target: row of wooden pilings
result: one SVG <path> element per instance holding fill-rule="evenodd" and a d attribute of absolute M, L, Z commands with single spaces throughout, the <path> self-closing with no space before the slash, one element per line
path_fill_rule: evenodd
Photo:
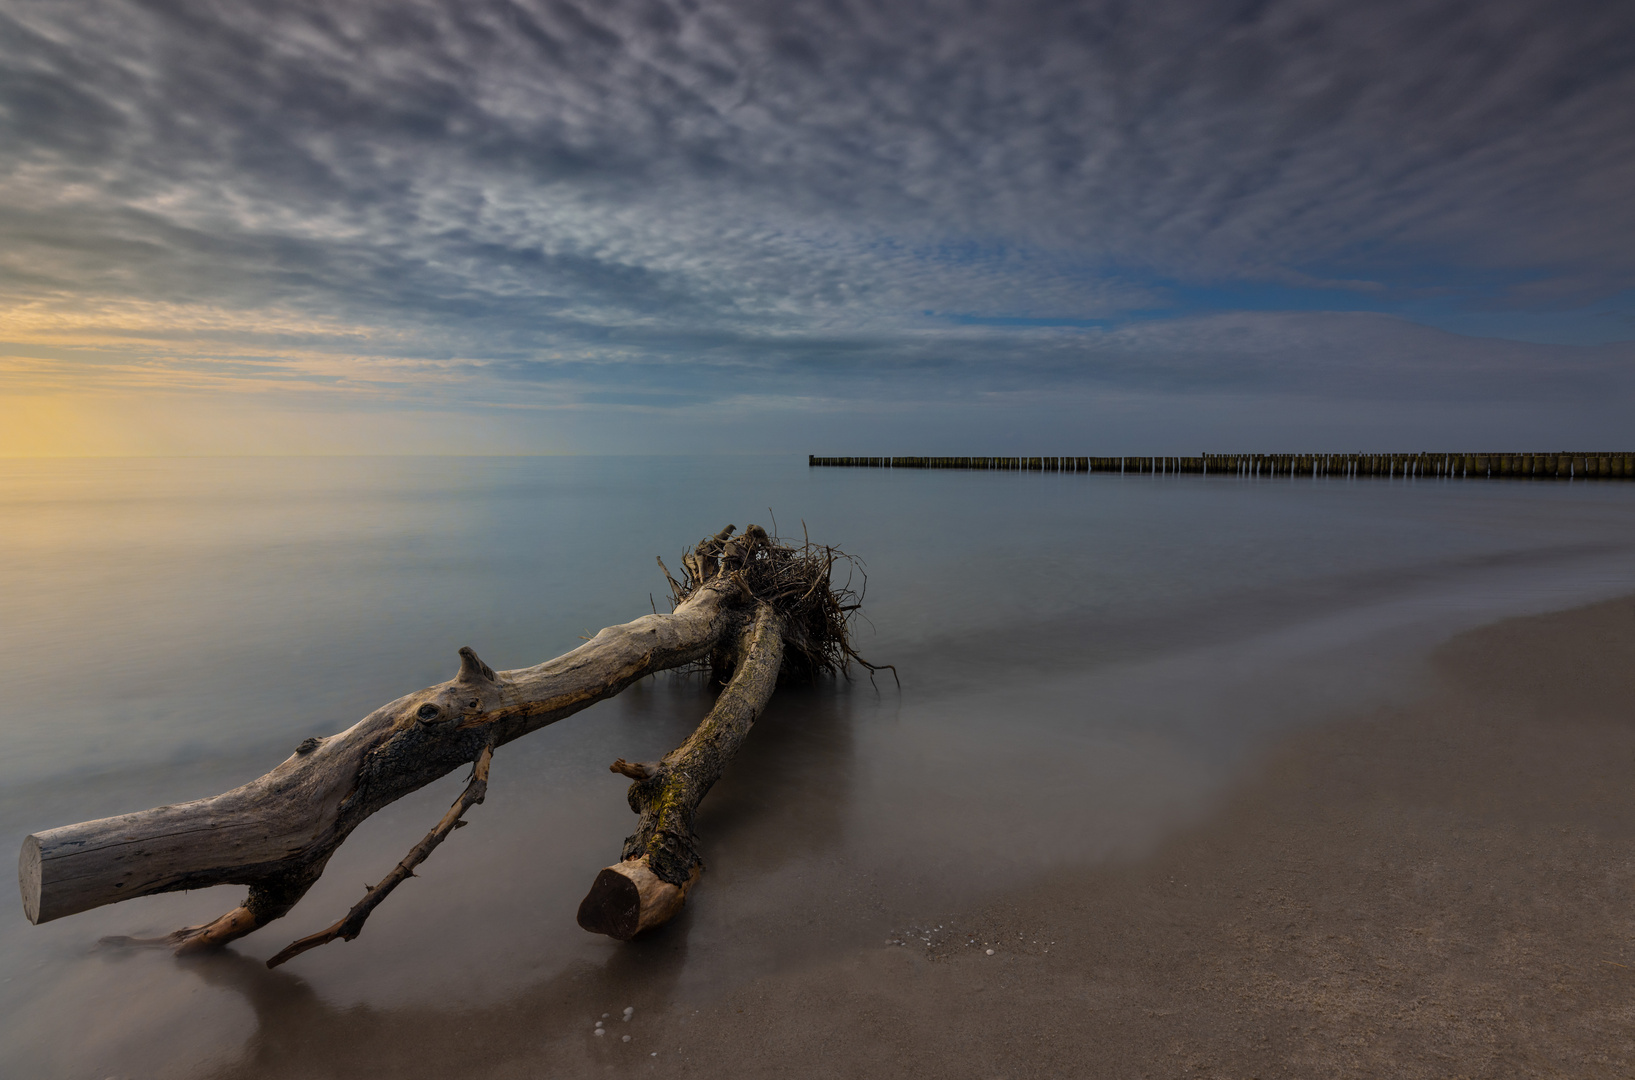
<path fill-rule="evenodd" d="M 809 466 L 912 468 L 1057 472 L 1092 472 L 1092 463 L 1119 460 L 1115 459 L 1076 457 L 819 457 L 809 455 Z"/>
<path fill-rule="evenodd" d="M 1509 478 L 1536 479 L 1635 479 L 1635 454 L 1591 452 L 1526 453 L 1489 453 L 1465 454 L 1420 453 L 1414 454 L 1210 455 L 1205 456 L 1206 472 L 1248 476 L 1371 476 L 1461 479 Z"/>
<path fill-rule="evenodd" d="M 828 457 L 809 455 L 809 467 L 914 468 L 1049 472 L 1098 472 L 1162 474 L 1187 473 L 1252 477 L 1365 476 L 1465 479 L 1502 477 L 1548 479 L 1635 479 L 1635 453 L 1560 452 L 1556 453 L 1398 454 L 1209 454 L 1193 457 Z"/>

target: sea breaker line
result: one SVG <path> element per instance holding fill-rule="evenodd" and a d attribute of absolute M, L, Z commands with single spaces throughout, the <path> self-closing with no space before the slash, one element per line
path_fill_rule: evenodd
<path fill-rule="evenodd" d="M 1517 478 L 1522 479 L 1635 479 L 1635 453 L 1578 452 L 1564 451 L 1545 453 L 1288 454 L 1207 454 L 1189 457 L 831 457 L 809 455 L 808 467 L 856 467 L 1093 473 L 1170 474 L 1187 473 L 1246 477 L 1365 476 L 1459 479 Z"/>

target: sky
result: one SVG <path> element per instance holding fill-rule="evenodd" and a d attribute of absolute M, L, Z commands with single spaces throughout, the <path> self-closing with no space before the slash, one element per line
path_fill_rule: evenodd
<path fill-rule="evenodd" d="M 434 453 L 1194 454 L 1199 452 L 1611 448 L 1635 447 L 1635 13 L 1626 0 L 1053 2 L 530 0 L 167 2 L 0 0 L 0 455 Z"/>

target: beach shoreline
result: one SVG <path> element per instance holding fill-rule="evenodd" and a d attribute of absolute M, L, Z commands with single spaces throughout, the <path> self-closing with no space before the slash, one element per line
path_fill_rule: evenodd
<path fill-rule="evenodd" d="M 901 929 L 891 940 L 829 961 L 758 977 L 708 1000 L 666 1001 L 665 984 L 686 944 L 663 934 L 625 947 L 605 972 L 584 970 L 496 1007 L 338 1013 L 288 1002 L 258 1014 L 259 1032 L 224 1078 L 366 1075 L 521 1078 L 603 1075 L 933 1077 L 1614 1076 L 1635 1074 L 1635 803 L 1626 796 L 1635 750 L 1635 597 L 1565 612 L 1509 619 L 1452 637 L 1431 655 L 1432 689 L 1418 700 L 1289 735 L 1226 799 L 1220 812 L 1130 864 L 1069 867 L 964 913 Z M 646 968 L 651 993 L 603 1007 L 611 1035 L 595 1036 L 586 1003 L 641 983 Z M 204 978 L 232 982 L 235 958 L 221 958 Z"/>

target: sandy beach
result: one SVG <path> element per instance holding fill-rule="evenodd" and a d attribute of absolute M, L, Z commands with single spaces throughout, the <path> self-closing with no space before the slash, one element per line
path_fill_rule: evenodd
<path fill-rule="evenodd" d="M 666 1001 L 686 941 L 672 932 L 628 945 L 607 968 L 575 970 L 492 1008 L 332 1009 L 310 995 L 257 993 L 268 985 L 256 960 L 228 955 L 196 963 L 206 982 L 239 986 L 256 1009 L 259 1031 L 224 1077 L 899 1076 L 947 1077 L 1630 1076 L 1635 1066 L 1635 803 L 1627 795 L 1635 751 L 1635 600 L 1624 599 L 1566 613 L 1509 620 L 1455 637 L 1431 656 L 1433 690 L 1412 704 L 1305 731 L 1284 742 L 1228 798 L 1221 812 L 1134 864 L 1067 869 L 965 913 L 934 912 L 878 946 L 759 978 L 702 1000 Z M 592 1034 L 601 1012 L 609 1035 Z"/>
<path fill-rule="evenodd" d="M 0 891 L 0 1080 L 358 1080 L 1239 1078 L 1635 1078 L 1635 198 L 1635 2 L 1340 2 L 453 0 L 352 4 L 0 0 L 0 834 L 17 860 L 17 889 Z"/>

